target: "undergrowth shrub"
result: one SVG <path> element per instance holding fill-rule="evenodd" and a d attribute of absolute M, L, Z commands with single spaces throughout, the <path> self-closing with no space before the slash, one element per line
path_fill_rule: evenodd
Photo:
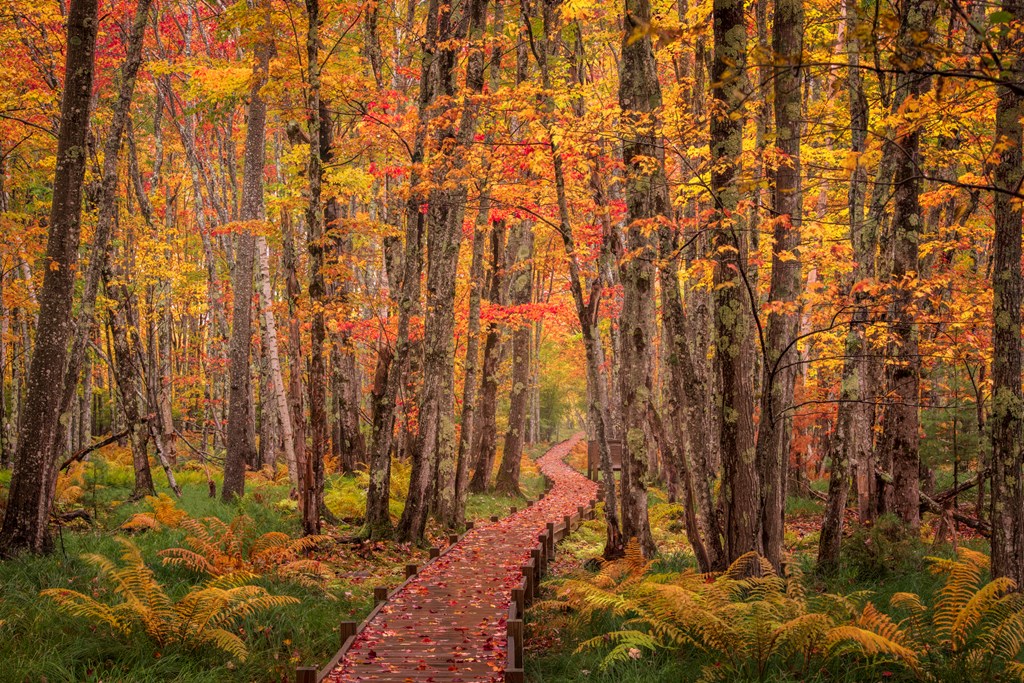
<path fill-rule="evenodd" d="M 325 503 L 332 513 L 341 519 L 350 522 L 362 520 L 365 515 L 367 491 L 369 486 L 369 472 L 365 469 L 359 469 L 351 475 L 335 478 L 330 481 L 324 497 Z M 393 459 L 391 467 L 391 481 L 389 505 L 392 517 L 397 519 L 401 514 L 403 505 L 408 493 L 411 470 L 411 461 Z"/>
<path fill-rule="evenodd" d="M 849 566 L 860 580 L 880 579 L 890 575 L 909 573 L 923 570 L 925 551 L 920 539 L 914 536 L 900 519 L 893 515 L 888 514 L 880 517 L 870 526 L 859 526 L 854 527 L 850 540 L 844 544 L 844 555 Z"/>
<path fill-rule="evenodd" d="M 554 613 L 567 627 L 581 632 L 594 617 L 613 617 L 618 628 L 580 643 L 577 652 L 595 649 L 605 652 L 602 669 L 637 658 L 645 651 L 671 651 L 703 663 L 700 681 L 745 681 L 829 679 L 857 665 L 865 674 L 857 680 L 877 680 L 899 669 L 903 680 L 930 681 L 1007 680 L 1024 681 L 1024 599 L 1010 579 L 984 580 L 989 559 L 982 553 L 962 548 L 956 560 L 926 558 L 933 572 L 946 577 L 931 606 L 913 593 L 896 593 L 889 603 L 899 621 L 877 608 L 866 591 L 849 594 L 808 594 L 800 574 L 780 578 L 767 561 L 752 552 L 740 558 L 724 573 L 702 574 L 692 570 L 675 573 L 654 573 L 633 542 L 624 559 L 604 564 L 597 575 L 588 580 L 567 580 L 558 585 L 556 598 L 539 603 L 537 608 Z"/>
<path fill-rule="evenodd" d="M 83 555 L 83 559 L 97 567 L 102 577 L 112 584 L 115 601 L 106 602 L 77 591 L 61 588 L 42 590 L 41 595 L 53 599 L 63 611 L 109 628 L 115 636 L 126 638 L 140 631 L 158 646 L 176 645 L 191 650 L 203 647 L 213 647 L 241 661 L 249 653 L 237 630 L 240 621 L 263 610 L 280 607 L 299 602 L 294 597 L 270 595 L 264 588 L 249 583 L 257 577 L 249 572 L 236 572 L 221 575 L 193 588 L 177 602 L 171 598 L 145 563 L 138 548 L 128 539 L 118 538 L 122 551 L 120 564 L 102 555 L 92 554 Z"/>

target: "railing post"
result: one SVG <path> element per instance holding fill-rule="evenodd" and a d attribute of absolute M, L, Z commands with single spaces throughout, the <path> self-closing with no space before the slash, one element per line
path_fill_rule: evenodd
<path fill-rule="evenodd" d="M 465 528 L 467 532 L 473 529 L 474 527 L 474 522 L 472 521 L 467 521 L 465 524 Z"/>
<path fill-rule="evenodd" d="M 375 587 L 373 592 L 374 598 L 374 604 L 376 605 L 386 601 L 388 598 L 388 589 L 385 587 Z"/>
<path fill-rule="evenodd" d="M 296 683 L 317 683 L 317 676 L 318 672 L 315 667 L 296 667 Z"/>
<path fill-rule="evenodd" d="M 581 526 L 583 522 L 586 518 L 586 506 L 577 506 L 577 510 L 579 518 L 579 525 Z"/>
<path fill-rule="evenodd" d="M 521 566 L 522 573 L 526 581 L 526 585 L 524 593 L 525 604 L 528 605 L 533 602 L 534 594 L 534 569 L 531 563 Z"/>
<path fill-rule="evenodd" d="M 521 619 L 524 615 L 525 611 L 525 592 L 523 588 L 514 588 L 512 591 L 512 599 L 516 606 L 516 613 Z"/>
<path fill-rule="evenodd" d="M 514 668 L 522 670 L 524 668 L 523 653 L 523 622 L 522 617 L 507 621 L 507 639 L 508 643 L 509 657 L 514 663 Z"/>
<path fill-rule="evenodd" d="M 547 551 L 549 556 L 553 558 L 554 556 L 554 526 L 555 526 L 553 522 L 547 522 Z"/>
<path fill-rule="evenodd" d="M 339 625 L 340 646 L 344 646 L 349 637 L 352 637 L 356 635 L 358 626 L 357 622 L 353 621 L 342 621 Z"/>
<path fill-rule="evenodd" d="M 511 506 L 510 509 L 510 515 L 515 515 L 517 512 L 518 511 L 516 506 Z"/>
<path fill-rule="evenodd" d="M 418 571 L 418 566 L 415 564 L 405 564 L 405 575 L 406 579 L 409 579 L 416 575 Z"/>
<path fill-rule="evenodd" d="M 440 553 L 440 549 L 437 547 L 431 547 L 429 551 L 429 558 L 432 559 L 439 557 Z"/>
<path fill-rule="evenodd" d="M 449 544 L 453 545 L 457 543 L 459 539 L 459 538 L 458 534 L 449 534 L 448 537 Z"/>
<path fill-rule="evenodd" d="M 571 515 L 564 515 L 563 520 L 565 527 L 565 532 L 563 536 L 563 539 L 569 536 L 571 529 Z"/>
<path fill-rule="evenodd" d="M 531 557 L 533 560 L 535 571 L 535 581 L 539 582 L 539 580 L 543 573 L 543 557 L 541 549 L 542 546 L 531 549 Z"/>

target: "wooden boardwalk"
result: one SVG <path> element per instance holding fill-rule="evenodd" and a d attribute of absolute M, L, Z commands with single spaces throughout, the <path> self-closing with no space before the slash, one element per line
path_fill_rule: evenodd
<path fill-rule="evenodd" d="M 364 681 L 383 683 L 497 682 L 507 680 L 509 615 L 521 617 L 522 606 L 510 605 L 513 591 L 524 585 L 524 565 L 531 563 L 531 553 L 537 555 L 538 537 L 548 531 L 552 522 L 557 524 L 556 539 L 565 533 L 563 519 L 572 516 L 571 526 L 579 523 L 581 509 L 591 509 L 598 486 L 564 463 L 563 459 L 582 436 L 578 435 L 552 448 L 537 462 L 553 486 L 546 496 L 529 507 L 498 521 L 476 526 L 439 557 L 433 560 L 384 602 L 342 651 L 340 660 L 324 679 L 333 683 Z"/>

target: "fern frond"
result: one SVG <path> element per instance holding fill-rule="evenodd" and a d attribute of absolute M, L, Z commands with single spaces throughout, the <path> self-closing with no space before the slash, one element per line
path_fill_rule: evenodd
<path fill-rule="evenodd" d="M 860 651 L 869 655 L 881 655 L 894 657 L 913 667 L 918 666 L 918 657 L 915 651 L 877 633 L 857 626 L 849 625 L 833 627 L 826 633 L 826 640 L 831 648 L 846 644 L 853 644 Z"/>

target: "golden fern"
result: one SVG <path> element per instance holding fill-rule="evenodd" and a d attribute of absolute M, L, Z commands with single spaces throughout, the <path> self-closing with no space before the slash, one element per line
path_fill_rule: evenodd
<path fill-rule="evenodd" d="M 242 571 L 296 582 L 304 586 L 323 590 L 329 598 L 335 597 L 326 590 L 335 577 L 334 572 L 323 562 L 306 558 L 307 554 L 321 544 L 329 541 L 330 537 L 322 535 L 293 538 L 281 532 L 269 532 L 254 538 L 251 530 L 253 526 L 251 519 L 244 515 L 239 515 L 228 524 L 216 518 L 209 517 L 202 520 L 188 519 L 181 523 L 188 533 L 185 539 L 186 548 L 181 547 L 166 549 L 159 553 L 165 565 L 178 566 L 215 577 Z"/>
<path fill-rule="evenodd" d="M 242 661 L 249 654 L 241 638 L 233 632 L 240 620 L 264 610 L 297 603 L 294 597 L 269 595 L 264 588 L 248 584 L 256 576 L 243 572 L 219 576 L 195 587 L 177 602 L 172 601 L 144 561 L 137 547 L 130 540 L 118 538 L 122 551 L 120 565 L 101 555 L 82 556 L 98 568 L 101 575 L 113 584 L 114 594 L 121 600 L 114 604 L 107 604 L 79 592 L 61 588 L 44 590 L 40 594 L 54 600 L 61 609 L 73 615 L 106 625 L 116 635 L 127 636 L 139 629 L 160 646 L 175 644 L 192 649 L 210 645 Z"/>
<path fill-rule="evenodd" d="M 122 531 L 137 532 L 166 528 L 179 528 L 188 517 L 188 513 L 178 507 L 176 501 L 163 492 L 155 496 L 146 496 L 145 500 L 150 507 L 152 511 L 136 513 L 119 527 Z"/>

